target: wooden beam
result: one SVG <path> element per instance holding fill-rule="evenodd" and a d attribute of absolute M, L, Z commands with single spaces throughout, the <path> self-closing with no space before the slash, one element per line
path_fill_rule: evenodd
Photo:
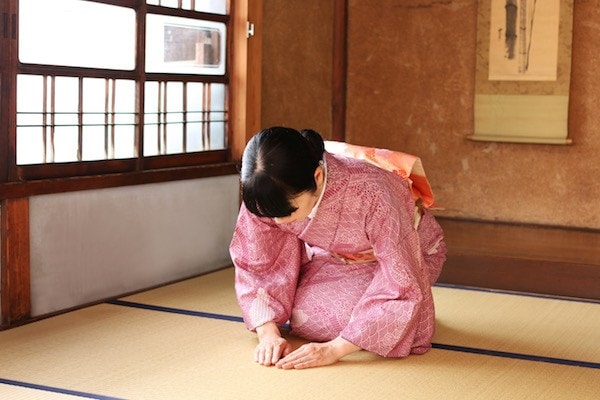
<path fill-rule="evenodd" d="M 3 200 L 1 204 L 1 246 L 1 292 L 1 327 L 9 327 L 28 320 L 31 314 L 30 277 L 30 259 L 29 202 L 28 198 Z"/>
<path fill-rule="evenodd" d="M 262 61 L 263 25 L 263 0 L 253 0 L 249 2 L 248 13 L 248 20 L 254 25 L 253 36 L 248 39 L 247 78 L 246 119 L 246 125 L 247 140 L 262 128 L 261 115 L 262 89 Z"/>
<path fill-rule="evenodd" d="M 240 160 L 247 141 L 260 129 L 261 121 L 262 60 L 262 30 L 263 0 L 241 0 L 233 2 L 232 16 L 231 20 L 233 34 L 230 39 L 230 57 L 229 61 L 231 70 L 230 89 L 231 96 L 230 103 L 230 138 L 231 157 L 233 161 Z M 248 24 L 252 24 L 253 34 L 248 34 Z"/>
<path fill-rule="evenodd" d="M 238 173 L 236 164 L 232 162 L 221 162 L 213 164 L 181 167 L 133 172 L 71 177 L 54 179 L 44 179 L 21 182 L 0 183 L 0 199 L 14 199 L 36 195 L 98 189 L 182 180 L 203 178 L 227 175 L 234 175 Z M 161 160 L 156 159 L 161 163 L 168 163 L 168 158 Z"/>
<path fill-rule="evenodd" d="M 348 4 L 347 0 L 334 0 L 333 42 L 332 89 L 332 140 L 341 141 L 345 141 L 346 120 L 347 66 L 347 32 Z"/>
<path fill-rule="evenodd" d="M 0 126 L 0 182 L 16 178 L 16 172 L 14 167 L 16 162 L 16 67 L 18 58 L 17 51 L 17 1 L 5 1 L 0 3 L 0 14 L 2 31 L 0 29 L 0 120 L 2 123 Z"/>

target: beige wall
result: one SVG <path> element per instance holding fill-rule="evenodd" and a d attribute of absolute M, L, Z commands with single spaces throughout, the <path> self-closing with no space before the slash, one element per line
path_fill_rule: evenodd
<path fill-rule="evenodd" d="M 348 66 L 346 140 L 353 143 L 390 148 L 416 154 L 422 158 L 440 204 L 446 208 L 439 214 L 468 218 L 600 229 L 600 119 L 596 118 L 600 107 L 600 80 L 597 73 L 600 57 L 600 0 L 575 1 L 569 131 L 574 145 L 563 146 L 472 142 L 466 139 L 473 131 L 477 6 L 474 0 L 435 1 L 430 0 L 380 1 L 349 0 L 348 43 Z M 331 91 L 330 74 L 333 13 L 329 2 L 265 0 L 263 51 L 263 125 L 284 124 L 298 128 L 315 127 L 328 136 L 331 128 Z"/>
<path fill-rule="evenodd" d="M 332 66 L 333 10 L 332 1 L 312 0 L 264 0 L 263 21 L 263 55 L 262 69 L 263 73 L 262 90 L 262 126 L 287 125 L 298 129 L 311 128 L 327 133 L 331 126 L 331 84 Z"/>

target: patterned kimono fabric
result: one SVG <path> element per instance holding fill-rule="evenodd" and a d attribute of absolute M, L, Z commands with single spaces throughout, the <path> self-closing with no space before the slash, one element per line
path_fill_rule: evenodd
<path fill-rule="evenodd" d="M 386 357 L 403 357 L 409 354 L 422 354 L 430 348 L 435 324 L 431 285 L 436 281 L 446 257 L 446 249 L 441 228 L 426 208 L 416 211 L 414 194 L 409 181 L 400 175 L 359 160 L 325 152 L 326 182 L 322 199 L 314 217 L 300 222 L 277 224 L 270 218 L 261 218 L 252 214 L 242 205 L 229 251 L 236 268 L 236 292 L 246 326 L 252 330 L 270 320 L 282 325 L 289 321 L 292 334 L 313 341 L 328 341 L 340 335 L 361 348 Z"/>

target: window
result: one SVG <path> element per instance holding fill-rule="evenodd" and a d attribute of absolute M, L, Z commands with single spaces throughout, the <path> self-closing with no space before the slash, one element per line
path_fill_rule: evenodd
<path fill-rule="evenodd" d="M 67 0 L 10 0 L 7 5 L 14 13 L 3 13 L 17 18 L 18 24 L 7 22 L 3 27 L 5 36 L 1 46 L 2 82 L 10 82 L 9 101 L 2 102 L 2 118 L 12 122 L 1 132 L 0 144 L 5 144 L 1 181 L 17 181 L 101 174 L 135 172 L 162 168 L 191 166 L 227 161 L 229 130 L 229 38 L 231 34 L 229 0 Z M 5 32 L 15 30 L 13 37 Z"/>

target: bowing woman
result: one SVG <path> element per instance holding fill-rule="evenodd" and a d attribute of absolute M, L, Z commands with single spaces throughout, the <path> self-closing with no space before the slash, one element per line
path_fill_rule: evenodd
<path fill-rule="evenodd" d="M 403 357 L 426 352 L 430 348 L 434 329 L 434 308 L 431 287 L 439 275 L 447 254 L 442 230 L 428 210 L 417 205 L 407 180 L 396 174 L 357 159 L 325 152 L 323 138 L 313 130 L 298 131 L 282 127 L 272 127 L 261 131 L 250 139 L 243 154 L 241 176 L 243 200 L 229 251 L 235 266 L 235 289 L 246 327 L 257 333 L 258 343 L 254 352 L 255 361 L 262 365 L 288 369 L 299 369 L 333 364 L 346 355 L 362 349 L 387 357 Z M 288 340 L 281 335 L 281 327 L 289 322 L 290 334 L 306 339 L 308 343 L 294 350 Z"/>

